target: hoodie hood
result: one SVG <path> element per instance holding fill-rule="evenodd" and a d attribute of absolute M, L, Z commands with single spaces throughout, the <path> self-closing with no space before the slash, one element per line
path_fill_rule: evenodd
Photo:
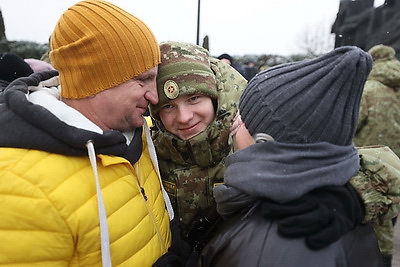
<path fill-rule="evenodd" d="M 14 81 L 8 86 L 2 94 L 3 101 L 0 105 L 0 123 L 2 127 L 0 134 L 0 146 L 31 149 L 35 149 L 59 154 L 75 156 L 87 156 L 87 151 L 86 144 L 91 139 L 96 149 L 97 153 L 102 154 L 122 156 L 127 154 L 128 147 L 125 136 L 119 131 L 108 130 L 103 132 L 96 130 L 96 127 L 85 129 L 70 125 L 59 118 L 74 116 L 75 110 L 67 106 L 57 98 L 55 92 L 58 88 L 45 88 L 41 82 L 49 79 L 58 75 L 58 71 L 49 71 L 47 72 L 35 73 L 28 77 L 21 78 Z M 43 106 L 30 101 L 30 97 L 40 93 L 49 98 L 52 105 L 65 106 L 61 111 L 65 114 L 55 114 Z M 133 141 L 129 147 L 141 144 L 141 138 L 134 138 L 139 140 Z M 32 89 L 37 91 L 32 93 Z M 141 136 L 141 134 L 136 134 L 136 136 Z"/>

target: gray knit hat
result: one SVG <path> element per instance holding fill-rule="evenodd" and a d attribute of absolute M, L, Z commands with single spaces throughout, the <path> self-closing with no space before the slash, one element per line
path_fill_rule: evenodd
<path fill-rule="evenodd" d="M 337 145 L 350 145 L 356 131 L 360 101 L 364 84 L 372 67 L 372 59 L 369 54 L 357 47 L 346 46 L 341 47 L 314 59 L 279 65 L 259 73 L 248 85 L 241 97 L 239 107 L 242 119 L 251 134 L 264 133 L 271 135 L 277 142 L 292 143 L 313 143 L 325 141 Z"/>

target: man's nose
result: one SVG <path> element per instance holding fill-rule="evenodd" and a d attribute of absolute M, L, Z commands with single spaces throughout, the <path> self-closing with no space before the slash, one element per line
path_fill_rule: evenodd
<path fill-rule="evenodd" d="M 182 107 L 178 107 L 178 112 L 177 121 L 178 121 L 182 123 L 186 123 L 191 120 L 192 116 L 193 118 L 193 113 L 190 109 L 185 107 L 186 106 L 180 106 Z"/>
<path fill-rule="evenodd" d="M 155 82 L 154 84 L 151 89 L 150 89 L 145 93 L 145 97 L 149 102 L 153 104 L 157 104 L 159 100 L 157 90 Z"/>

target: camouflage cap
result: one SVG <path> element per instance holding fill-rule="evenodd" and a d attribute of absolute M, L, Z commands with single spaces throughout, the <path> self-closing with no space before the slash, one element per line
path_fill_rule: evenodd
<path fill-rule="evenodd" d="M 392 47 L 381 44 L 380 44 L 372 47 L 368 52 L 372 57 L 373 61 L 380 60 L 385 60 L 394 59 L 396 54 L 395 50 Z"/>
<path fill-rule="evenodd" d="M 161 57 L 161 62 L 159 65 L 157 79 L 157 86 L 159 101 L 156 105 L 150 104 L 150 112 L 153 118 L 158 119 L 158 114 L 160 107 L 169 101 L 184 95 L 199 93 L 213 98 L 217 98 L 217 89 L 215 75 L 210 67 L 210 56 L 207 50 L 197 45 L 188 43 L 167 41 L 160 43 Z"/>

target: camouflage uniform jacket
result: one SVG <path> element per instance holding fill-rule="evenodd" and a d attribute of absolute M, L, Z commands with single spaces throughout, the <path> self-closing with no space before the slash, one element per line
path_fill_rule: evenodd
<path fill-rule="evenodd" d="M 389 146 L 399 157 L 400 153 L 400 95 L 398 88 L 400 85 L 400 63 L 395 57 L 395 50 L 389 47 L 382 45 L 377 45 L 368 51 L 374 59 L 374 64 L 371 72 L 365 85 L 361 103 L 360 113 L 357 131 L 354 141 L 356 145 L 362 146 L 371 145 L 384 145 Z M 377 236 L 380 249 L 382 254 L 386 256 L 393 255 L 394 251 L 393 236 L 394 230 L 391 218 L 397 216 L 399 187 L 399 174 L 395 175 L 392 172 L 396 169 L 386 165 L 386 160 L 390 154 L 384 154 L 382 148 L 380 153 L 374 153 L 373 158 L 363 157 L 367 167 L 363 171 L 366 177 L 369 177 L 367 186 L 361 186 L 362 183 L 356 183 L 356 187 L 363 192 L 364 199 L 367 212 L 365 219 L 372 221 Z M 400 169 L 398 163 L 396 168 Z"/>
<path fill-rule="evenodd" d="M 361 168 L 359 172 L 350 179 L 350 182 L 357 191 L 361 197 L 365 207 L 365 211 L 364 222 L 371 222 L 377 235 L 380 251 L 385 255 L 393 255 L 394 250 L 393 239 L 393 226 L 391 220 L 393 217 L 397 216 L 400 210 L 400 160 L 394 152 L 388 146 L 373 146 L 369 147 L 362 147 L 358 148 L 361 160 Z"/>
<path fill-rule="evenodd" d="M 369 147 L 359 147 L 358 151 L 360 155 L 361 164 L 360 171 L 349 180 L 353 187 L 354 187 L 361 197 L 365 206 L 365 213 L 364 222 L 370 222 L 379 224 L 385 220 L 390 219 L 398 215 L 400 208 L 400 159 L 388 146 L 371 146 Z"/>
<path fill-rule="evenodd" d="M 388 146 L 400 157 L 400 93 L 397 88 L 400 87 L 400 63 L 395 59 L 387 61 L 376 61 L 365 85 L 361 103 L 360 113 L 357 131 L 354 141 L 357 146 L 382 145 Z"/>
<path fill-rule="evenodd" d="M 212 192 L 213 187 L 217 184 L 222 183 L 225 169 L 224 162 L 226 156 L 232 152 L 232 139 L 229 134 L 233 119 L 238 109 L 238 104 L 240 96 L 247 83 L 247 81 L 235 70 L 230 66 L 214 58 L 210 58 L 211 68 L 216 76 L 218 96 L 216 113 L 214 121 L 209 125 L 207 129 L 196 136 L 188 140 L 181 140 L 174 135 L 167 132 L 161 124 L 153 134 L 153 138 L 159 160 L 160 171 L 164 186 L 170 197 L 175 211 L 180 219 L 180 225 L 183 235 L 185 235 L 189 227 L 193 222 L 194 218 L 203 211 L 215 203 Z"/>

